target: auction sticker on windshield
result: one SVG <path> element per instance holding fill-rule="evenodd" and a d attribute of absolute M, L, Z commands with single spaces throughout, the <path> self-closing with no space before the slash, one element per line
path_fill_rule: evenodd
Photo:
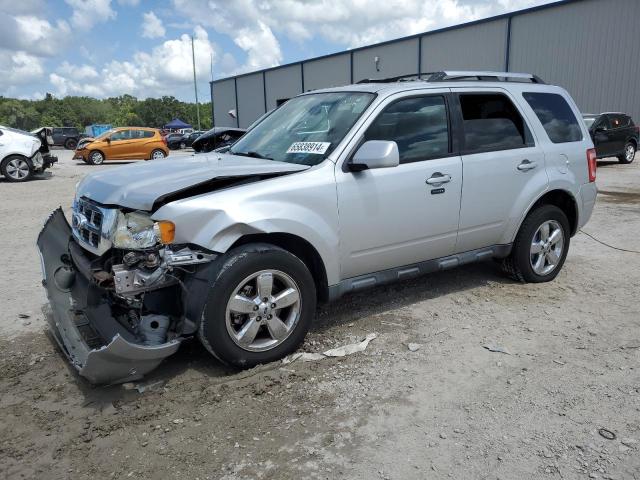
<path fill-rule="evenodd" d="M 331 143 L 332 142 L 294 142 L 289 148 L 286 153 L 297 153 L 320 154 L 324 154 L 327 150 Z"/>

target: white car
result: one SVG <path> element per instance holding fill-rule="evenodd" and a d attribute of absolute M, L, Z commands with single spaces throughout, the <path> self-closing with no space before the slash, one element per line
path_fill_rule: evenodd
<path fill-rule="evenodd" d="M 49 154 L 49 145 L 53 143 L 50 128 L 45 127 L 28 132 L 0 125 L 0 174 L 11 182 L 23 182 L 31 179 L 35 173 L 41 173 L 57 161 L 57 158 Z"/>
<path fill-rule="evenodd" d="M 298 348 L 315 317 L 316 302 L 336 299 L 346 293 L 486 259 L 500 259 L 507 274 L 521 282 L 549 282 L 558 275 L 566 259 L 571 237 L 589 220 L 596 198 L 596 151 L 578 109 L 567 92 L 532 75 L 501 72 L 440 72 L 423 81 L 375 81 L 309 92 L 289 100 L 233 144 L 227 151 L 121 167 L 88 175 L 78 184 L 70 226 L 59 208 L 47 222 L 37 242 L 43 258 L 45 284 L 53 311 L 52 331 L 80 373 L 95 384 L 139 378 L 177 350 L 183 339 L 196 336 L 217 359 L 242 368 L 276 360 Z"/>

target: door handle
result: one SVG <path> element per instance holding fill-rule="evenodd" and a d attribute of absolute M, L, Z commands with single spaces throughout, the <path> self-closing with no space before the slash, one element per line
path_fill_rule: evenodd
<path fill-rule="evenodd" d="M 537 163 L 531 161 L 527 159 L 524 159 L 517 167 L 518 170 L 523 171 L 528 171 L 533 169 L 537 167 Z"/>
<path fill-rule="evenodd" d="M 447 174 L 443 174 L 439 172 L 435 172 L 431 177 L 426 180 L 426 183 L 430 185 L 438 185 L 450 182 L 452 178 L 451 176 Z"/>

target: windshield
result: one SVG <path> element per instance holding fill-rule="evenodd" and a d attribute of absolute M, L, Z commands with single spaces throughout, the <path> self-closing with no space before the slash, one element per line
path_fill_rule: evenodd
<path fill-rule="evenodd" d="M 584 117 L 584 121 L 587 127 L 590 128 L 594 123 L 596 119 L 595 117 Z"/>
<path fill-rule="evenodd" d="M 228 152 L 233 154 L 307 165 L 316 165 L 323 161 L 337 146 L 371 102 L 375 96 L 370 93 L 336 92 L 304 95 L 292 99 L 273 112 L 236 142 Z"/>
<path fill-rule="evenodd" d="M 115 130 L 113 129 L 104 132 L 95 138 L 97 140 L 101 140 L 115 132 Z"/>

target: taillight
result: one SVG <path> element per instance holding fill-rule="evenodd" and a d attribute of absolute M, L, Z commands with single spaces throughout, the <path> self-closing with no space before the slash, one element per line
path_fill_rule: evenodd
<path fill-rule="evenodd" d="M 596 152 L 595 148 L 591 148 L 586 151 L 588 167 L 589 182 L 595 182 L 596 178 L 597 162 Z"/>

